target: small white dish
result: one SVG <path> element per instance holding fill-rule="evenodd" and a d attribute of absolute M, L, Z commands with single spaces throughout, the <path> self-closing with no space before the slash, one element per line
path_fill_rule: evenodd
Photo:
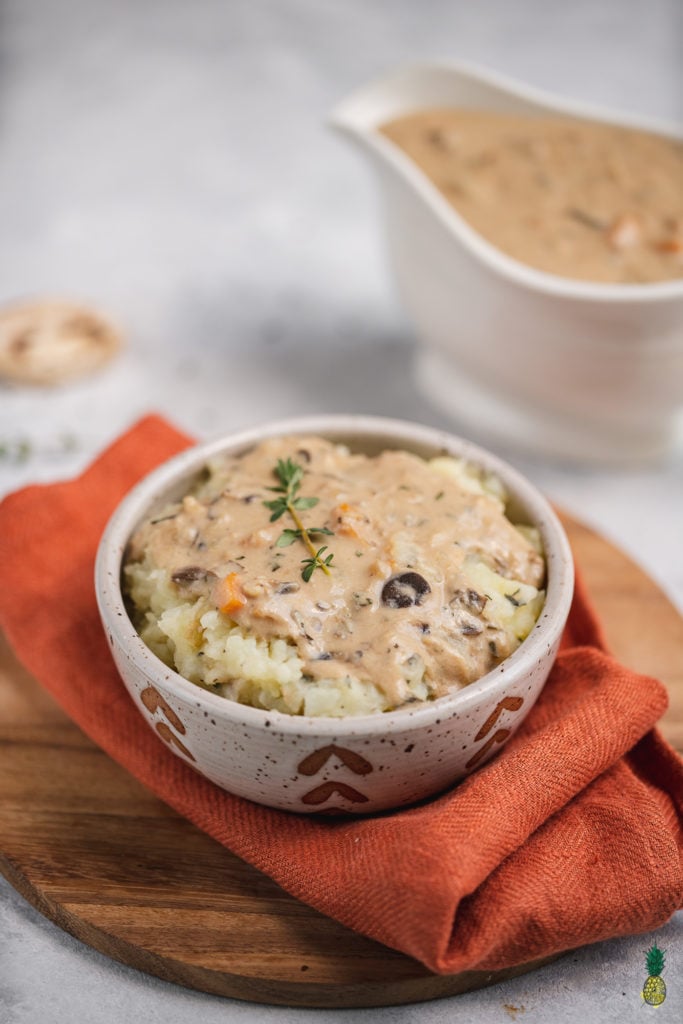
<path fill-rule="evenodd" d="M 277 422 L 192 448 L 167 462 L 136 486 L 113 513 L 99 546 L 95 579 L 99 610 L 121 678 L 146 722 L 176 755 L 220 787 L 261 804 L 299 813 L 370 813 L 415 802 L 439 792 L 493 757 L 520 725 L 538 697 L 553 664 L 573 595 L 573 562 L 565 532 L 551 508 L 534 486 L 499 458 L 449 434 L 410 423 L 371 417 L 333 415 Z M 242 453 L 267 437 L 286 434 L 321 435 L 372 455 L 385 448 L 405 448 L 426 457 L 445 452 L 464 458 L 499 476 L 510 496 L 509 508 L 516 520 L 539 527 L 547 565 L 547 599 L 536 626 L 518 649 L 491 672 L 463 689 L 432 702 L 408 706 L 393 712 L 343 719 L 296 716 L 244 706 L 190 683 L 159 660 L 144 644 L 128 616 L 121 588 L 121 571 L 128 540 L 142 519 L 187 491 L 209 459 L 220 453 Z"/>
<path fill-rule="evenodd" d="M 371 159 L 378 174 L 390 259 L 402 298 L 421 341 L 416 354 L 417 377 L 425 393 L 456 421 L 493 442 L 512 443 L 536 453 L 585 461 L 636 462 L 659 458 L 672 448 L 679 435 L 683 402 L 683 279 L 651 284 L 602 284 L 564 278 L 537 270 L 506 255 L 471 228 L 418 166 L 378 130 L 385 123 L 408 112 L 433 107 L 466 107 L 521 114 L 551 114 L 576 117 L 655 132 L 681 140 L 681 129 L 642 118 L 633 118 L 558 99 L 495 74 L 460 64 L 425 63 L 403 68 L 355 92 L 333 111 L 330 124 L 359 145 Z"/>

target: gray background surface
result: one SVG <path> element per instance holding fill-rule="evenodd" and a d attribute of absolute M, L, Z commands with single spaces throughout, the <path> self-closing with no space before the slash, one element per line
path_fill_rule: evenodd
<path fill-rule="evenodd" d="M 323 126 L 328 112 L 349 90 L 401 62 L 419 57 L 459 58 L 480 63 L 560 94 L 634 112 L 681 121 L 683 6 L 679 0 L 516 0 L 424 0 L 258 0 L 235 2 L 160 0 L 5 0 L 0 6 L 0 301 L 33 294 L 71 295 L 106 309 L 127 334 L 127 351 L 105 374 L 57 391 L 0 390 L 0 443 L 31 443 L 26 461 L 0 457 L 0 494 L 32 480 L 57 478 L 77 471 L 136 416 L 155 408 L 200 437 L 278 416 L 328 410 L 382 413 L 452 427 L 416 390 L 411 373 L 412 334 L 391 288 L 378 231 L 373 182 L 363 162 Z M 420 1006 L 368 1011 L 305 1011 L 257 1007 L 190 992 L 142 975 L 96 954 L 46 921 L 0 880 L 0 1020 L 4 1024 L 232 1021 L 358 1020 L 446 1022 L 643 1021 L 656 1011 L 642 1004 L 643 956 L 651 935 L 617 940 L 579 951 L 531 975 L 479 992 Z M 601 471 L 549 464 L 503 450 L 556 501 L 622 545 L 683 606 L 683 457 L 680 451 L 659 468 Z M 656 1019 L 675 1021 L 683 1017 L 683 913 L 656 935 L 668 955 L 668 997 Z"/>

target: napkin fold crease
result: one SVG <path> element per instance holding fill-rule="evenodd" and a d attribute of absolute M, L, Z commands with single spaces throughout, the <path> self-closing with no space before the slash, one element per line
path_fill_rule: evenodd
<path fill-rule="evenodd" d="M 663 684 L 625 669 L 612 658 L 580 578 L 560 653 L 538 703 L 499 756 L 459 785 L 420 806 L 365 819 L 308 818 L 262 807 L 218 789 L 173 755 L 143 721 L 117 675 L 98 616 L 93 587 L 94 556 L 103 529 L 118 501 L 145 473 L 192 442 L 157 416 L 145 417 L 101 455 L 81 477 L 64 483 L 30 486 L 6 498 L 0 506 L 0 622 L 18 658 L 92 740 L 179 813 L 303 901 L 357 931 L 416 958 L 436 973 L 501 969 L 610 937 L 656 929 L 683 905 L 683 762 L 653 727 L 668 704 Z"/>

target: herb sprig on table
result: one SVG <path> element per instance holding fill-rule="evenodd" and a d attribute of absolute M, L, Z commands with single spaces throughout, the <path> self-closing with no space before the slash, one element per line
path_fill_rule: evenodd
<path fill-rule="evenodd" d="M 326 527 L 305 527 L 298 513 L 313 508 L 318 504 L 320 498 L 301 496 L 300 492 L 304 471 L 301 465 L 289 458 L 278 460 L 274 473 L 279 482 L 279 486 L 267 488 L 280 496 L 263 504 L 271 511 L 270 521 L 275 522 L 285 514 L 289 514 L 295 524 L 295 528 L 285 528 L 276 542 L 277 547 L 287 547 L 299 539 L 306 545 L 311 557 L 301 561 L 304 566 L 301 574 L 304 581 L 308 582 L 316 569 L 320 569 L 329 576 L 334 554 L 324 555 L 328 549 L 327 545 L 317 548 L 311 538 L 315 536 L 332 536 L 334 532 Z"/>

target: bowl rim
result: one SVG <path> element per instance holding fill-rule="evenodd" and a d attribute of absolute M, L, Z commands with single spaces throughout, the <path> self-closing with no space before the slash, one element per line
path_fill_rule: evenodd
<path fill-rule="evenodd" d="M 328 118 L 329 126 L 360 141 L 394 169 L 424 202 L 435 216 L 476 259 L 508 281 L 538 293 L 585 302 L 632 304 L 682 300 L 683 296 L 683 278 L 654 282 L 632 283 L 602 283 L 557 275 L 531 266 L 507 254 L 482 236 L 448 201 L 433 182 L 401 148 L 379 132 L 380 120 L 370 118 L 368 123 L 357 113 L 373 96 L 388 92 L 408 80 L 438 74 L 451 75 L 454 81 L 465 79 L 496 89 L 547 112 L 662 135 L 678 141 L 683 141 L 683 130 L 679 125 L 643 115 L 632 115 L 583 101 L 568 99 L 470 62 L 451 60 L 431 60 L 405 63 L 357 88 L 334 107 Z M 423 104 L 416 108 L 405 107 L 405 111 L 425 108 Z"/>
<path fill-rule="evenodd" d="M 467 712 L 483 698 L 522 679 L 530 666 L 544 659 L 560 637 L 572 602 L 574 577 L 573 559 L 566 532 L 548 501 L 527 478 L 494 453 L 446 431 L 403 420 L 355 414 L 328 414 L 279 419 L 197 444 L 165 461 L 141 479 L 124 497 L 110 516 L 98 546 L 95 563 L 95 592 L 105 633 L 154 685 L 159 685 L 185 701 L 189 699 L 224 719 L 255 727 L 274 727 L 279 733 L 318 735 L 323 738 L 404 732 Z M 357 439 L 361 451 L 363 438 L 410 450 L 423 449 L 460 456 L 498 475 L 512 496 L 526 511 L 543 536 L 548 577 L 545 603 L 535 627 L 514 653 L 493 669 L 464 688 L 435 700 L 387 712 L 338 718 L 290 714 L 243 705 L 194 684 L 169 667 L 146 646 L 132 624 L 123 599 L 120 576 L 127 541 L 138 524 L 162 497 L 193 477 L 209 459 L 223 452 L 239 453 L 270 437 L 286 435 L 318 435 L 343 442 Z"/>

